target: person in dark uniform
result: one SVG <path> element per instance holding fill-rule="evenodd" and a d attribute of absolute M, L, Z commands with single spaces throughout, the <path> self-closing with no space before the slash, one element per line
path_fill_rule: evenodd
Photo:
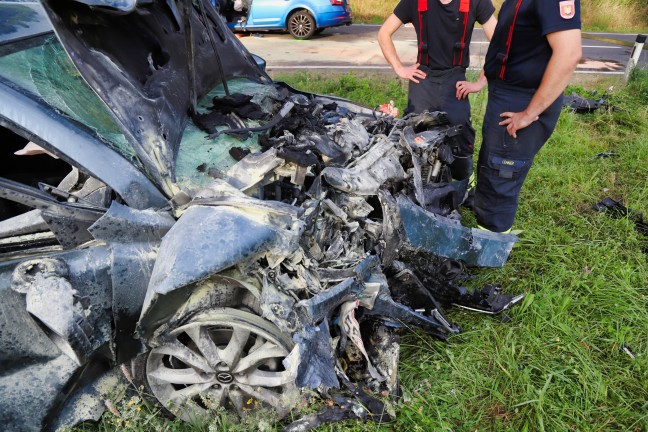
<path fill-rule="evenodd" d="M 581 41 L 580 0 L 506 0 L 498 16 L 498 23 L 487 54 L 484 70 L 488 81 L 489 95 L 483 126 L 483 140 L 477 164 L 477 182 L 474 200 L 474 210 L 479 227 L 496 232 L 509 232 L 513 224 L 517 209 L 520 190 L 537 153 L 552 134 L 560 115 L 562 104 L 562 95 L 582 55 Z"/>
<path fill-rule="evenodd" d="M 429 111 L 446 111 L 450 122 L 455 125 L 464 125 L 463 133 L 457 137 L 456 144 L 453 150 L 455 161 L 451 166 L 452 177 L 457 180 L 465 180 L 471 176 L 473 168 L 472 158 L 474 147 L 475 133 L 470 120 L 470 105 L 467 97 L 469 93 L 478 92 L 485 86 L 486 80 L 482 74 L 476 83 L 466 81 L 465 72 L 470 60 L 469 47 L 475 22 L 482 24 L 486 37 L 490 40 L 497 22 L 494 16 L 495 9 L 491 0 L 401 0 L 379 31 L 378 40 L 384 56 L 398 76 L 409 80 L 408 106 L 405 113 Z M 418 39 L 418 59 L 416 64 L 406 66 L 401 62 L 393 41 L 393 34 L 405 23 L 413 23 Z"/>

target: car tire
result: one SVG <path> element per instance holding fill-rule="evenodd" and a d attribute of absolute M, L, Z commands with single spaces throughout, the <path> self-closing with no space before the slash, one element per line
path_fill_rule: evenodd
<path fill-rule="evenodd" d="M 294 13 L 287 19 L 287 31 L 296 39 L 303 40 L 311 38 L 315 34 L 316 28 L 315 20 L 311 14 L 308 11 L 302 10 Z"/>
<path fill-rule="evenodd" d="M 291 373 L 285 369 L 282 362 L 292 349 L 293 341 L 271 323 L 251 312 L 227 307 L 219 307 L 198 313 L 182 324 L 158 337 L 156 346 L 132 362 L 133 374 L 138 384 L 143 384 L 146 390 L 168 412 L 188 422 L 193 422 L 217 410 L 223 409 L 241 417 L 256 409 L 266 409 L 279 419 L 288 414 L 296 400 L 297 390 Z"/>

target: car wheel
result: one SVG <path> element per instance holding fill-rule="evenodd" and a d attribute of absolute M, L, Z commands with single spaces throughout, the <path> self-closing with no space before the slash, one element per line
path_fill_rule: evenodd
<path fill-rule="evenodd" d="M 291 15 L 288 20 L 287 27 L 290 34 L 297 39 L 309 39 L 315 33 L 316 27 L 315 20 L 309 12 L 302 10 Z"/>
<path fill-rule="evenodd" d="M 217 308 L 197 315 L 186 323 L 168 332 L 159 338 L 160 344 L 148 353 L 145 366 L 147 384 L 153 395 L 167 410 L 186 421 L 193 421 L 207 414 L 210 409 L 222 408 L 243 417 L 247 412 L 261 408 L 273 410 L 280 419 L 288 413 L 295 399 L 296 389 L 293 377 L 283 366 L 282 362 L 292 348 L 292 341 L 271 323 L 252 313 L 231 308 Z"/>

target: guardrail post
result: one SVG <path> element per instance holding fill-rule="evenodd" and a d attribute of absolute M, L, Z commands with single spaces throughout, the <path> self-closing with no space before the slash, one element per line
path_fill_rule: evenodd
<path fill-rule="evenodd" d="M 625 75 L 625 81 L 627 82 L 633 69 L 637 66 L 645 44 L 648 36 L 640 34 L 637 36 L 635 44 L 626 68 Z"/>

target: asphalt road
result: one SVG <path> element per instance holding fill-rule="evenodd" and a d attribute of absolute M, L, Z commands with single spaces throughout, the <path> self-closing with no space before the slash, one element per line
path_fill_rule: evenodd
<path fill-rule="evenodd" d="M 296 40 L 287 34 L 261 32 L 241 35 L 241 41 L 252 52 L 264 58 L 267 62 L 267 69 L 272 72 L 294 70 L 334 70 L 347 71 L 351 70 L 382 71 L 388 72 L 392 70 L 384 60 L 376 39 L 379 25 L 353 25 L 345 27 L 331 28 L 309 40 L 303 41 Z M 632 47 L 615 44 L 607 41 L 611 40 L 633 44 L 637 37 L 633 34 L 599 33 L 587 33 L 583 39 L 583 58 L 576 73 L 587 73 L 621 75 L 631 55 Z M 415 62 L 417 52 L 415 31 L 412 26 L 404 26 L 394 36 L 395 45 L 403 61 L 407 63 Z M 475 30 L 470 48 L 472 69 L 480 69 L 489 45 L 481 28 Z M 640 60 L 641 64 L 648 64 L 648 50 L 644 50 Z"/>

